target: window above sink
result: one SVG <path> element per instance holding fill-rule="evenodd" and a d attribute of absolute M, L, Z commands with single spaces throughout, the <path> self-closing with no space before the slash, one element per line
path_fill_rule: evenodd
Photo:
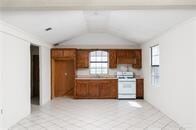
<path fill-rule="evenodd" d="M 90 52 L 90 63 L 89 61 L 90 67 L 90 74 L 98 76 L 100 75 L 104 75 L 108 74 L 108 53 L 109 52 L 105 51 L 97 50 L 99 51 L 94 51 Z"/>

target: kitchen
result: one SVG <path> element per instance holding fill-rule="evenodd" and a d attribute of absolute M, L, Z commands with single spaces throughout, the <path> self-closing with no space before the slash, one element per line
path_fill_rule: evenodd
<path fill-rule="evenodd" d="M 65 96 L 71 92 L 73 97 L 78 99 L 85 98 L 89 99 L 91 98 L 96 99 L 103 98 L 108 99 L 112 98 L 119 99 L 143 99 L 143 94 L 144 88 L 143 83 L 143 79 L 141 75 L 135 74 L 142 70 L 142 53 L 141 49 L 78 49 L 56 48 L 51 50 L 52 66 L 52 97 Z M 71 60 L 73 61 L 72 66 L 76 66 L 68 69 L 70 70 L 67 72 L 61 71 L 64 69 L 59 67 L 55 62 L 61 60 L 61 65 L 63 61 L 65 62 L 64 66 L 69 66 L 65 63 Z M 55 84 L 55 79 L 59 80 Z M 65 83 L 65 85 L 60 86 L 60 84 Z M 66 90 L 66 83 L 68 88 Z M 133 70 L 135 72 L 130 72 Z"/>
<path fill-rule="evenodd" d="M 23 130 L 33 129 L 58 130 L 135 130 L 133 129 L 142 130 L 195 130 L 196 113 L 195 92 L 196 76 L 195 66 L 196 62 L 195 57 L 196 13 L 194 1 L 182 0 L 177 5 L 172 3 L 179 0 L 160 1 L 156 3 L 168 4 L 161 6 L 155 5 L 154 1 L 145 5 L 146 0 L 136 1 L 143 5 L 137 6 L 129 0 L 117 2 L 113 0 L 109 2 L 92 0 L 92 2 L 84 0 L 71 1 L 65 0 L 57 0 L 53 1 L 45 0 L 29 0 L 22 4 L 22 0 L 5 0 L 0 6 L 0 41 L 0 129 Z M 187 2 L 191 3 L 183 5 L 182 1 Z M 82 1 L 88 2 L 81 5 Z"/>

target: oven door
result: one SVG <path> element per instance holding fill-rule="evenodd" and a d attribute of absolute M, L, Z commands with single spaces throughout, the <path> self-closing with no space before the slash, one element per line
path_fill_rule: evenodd
<path fill-rule="evenodd" d="M 134 81 L 119 81 L 118 84 L 118 93 L 121 94 L 136 94 L 136 82 Z"/>

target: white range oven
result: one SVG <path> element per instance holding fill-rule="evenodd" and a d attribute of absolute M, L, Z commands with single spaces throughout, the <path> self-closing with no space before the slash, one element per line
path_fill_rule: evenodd
<path fill-rule="evenodd" d="M 118 99 L 136 99 L 136 79 L 134 77 L 134 73 L 132 72 L 117 72 L 118 82 Z"/>

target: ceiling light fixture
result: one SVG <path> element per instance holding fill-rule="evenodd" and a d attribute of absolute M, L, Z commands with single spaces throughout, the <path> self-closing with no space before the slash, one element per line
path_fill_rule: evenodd
<path fill-rule="evenodd" d="M 48 28 L 46 28 L 45 31 L 51 31 L 53 29 L 50 27 Z"/>

